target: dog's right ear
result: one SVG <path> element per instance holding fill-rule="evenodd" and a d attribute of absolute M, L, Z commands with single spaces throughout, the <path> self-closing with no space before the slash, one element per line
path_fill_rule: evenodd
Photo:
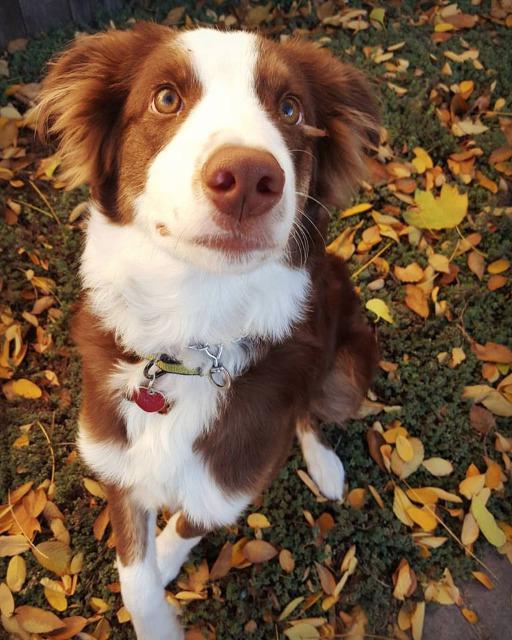
<path fill-rule="evenodd" d="M 122 126 L 123 108 L 129 91 L 130 81 L 144 57 L 155 44 L 170 33 L 168 28 L 144 22 L 130 31 L 112 30 L 101 34 L 79 36 L 71 46 L 60 54 L 50 63 L 48 73 L 44 81 L 36 115 L 38 133 L 44 139 L 56 139 L 61 157 L 62 177 L 70 189 L 86 182 L 91 186 L 93 194 L 114 178 L 116 173 L 116 151 Z"/>

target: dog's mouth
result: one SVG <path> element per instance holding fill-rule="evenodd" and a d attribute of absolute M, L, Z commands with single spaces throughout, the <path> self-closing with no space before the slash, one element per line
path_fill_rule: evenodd
<path fill-rule="evenodd" d="M 263 236 L 257 237 L 248 237 L 244 235 L 230 233 L 232 234 L 212 235 L 206 235 L 200 236 L 194 239 L 194 244 L 210 249 L 232 254 L 246 254 L 258 251 L 271 251 L 277 248 L 274 242 L 269 238 Z"/>

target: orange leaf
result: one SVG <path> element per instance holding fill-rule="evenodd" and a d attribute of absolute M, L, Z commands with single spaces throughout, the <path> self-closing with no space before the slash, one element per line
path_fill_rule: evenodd
<path fill-rule="evenodd" d="M 251 540 L 243 547 L 243 556 L 249 561 L 255 563 L 260 563 L 265 562 L 275 557 L 278 553 L 277 549 L 274 546 L 267 542 L 262 540 Z"/>
<path fill-rule="evenodd" d="M 406 293 L 405 304 L 415 313 L 426 320 L 429 316 L 428 298 L 421 288 L 415 285 L 409 284 L 405 286 Z"/>

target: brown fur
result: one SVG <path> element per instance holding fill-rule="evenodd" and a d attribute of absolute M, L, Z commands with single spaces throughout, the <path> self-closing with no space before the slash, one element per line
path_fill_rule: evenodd
<path fill-rule="evenodd" d="M 113 485 L 106 485 L 110 519 L 115 537 L 117 555 L 123 565 L 127 566 L 144 558 L 147 543 L 148 529 L 148 515 L 130 496 L 128 492 Z"/>

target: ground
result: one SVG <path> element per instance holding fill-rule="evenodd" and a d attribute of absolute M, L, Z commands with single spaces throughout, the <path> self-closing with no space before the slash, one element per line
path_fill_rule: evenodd
<path fill-rule="evenodd" d="M 512 395 L 511 239 L 512 111 L 512 7 L 503 2 L 434 2 L 342 3 L 200 3 L 180 8 L 169 2 L 146 2 L 114 18 L 115 26 L 124 29 L 135 16 L 178 24 L 226 22 L 230 27 L 243 25 L 280 37 L 297 31 L 360 67 L 371 78 L 380 106 L 383 127 L 379 149 L 370 161 L 368 178 L 345 212 L 333 211 L 329 249 L 345 256 L 371 323 L 376 323 L 381 349 L 381 368 L 360 416 L 344 429 L 327 424 L 327 436 L 345 464 L 348 487 L 343 505 L 316 496 L 297 450 L 261 501 L 237 525 L 209 536 L 197 547 L 179 581 L 169 586 L 170 597 L 182 608 L 189 639 L 208 638 L 421 638 L 423 603 L 458 615 L 468 631 L 455 631 L 451 638 L 467 637 L 479 625 L 479 596 L 492 586 L 500 593 L 491 565 L 497 562 L 509 581 L 512 541 L 510 470 Z M 67 330 L 78 288 L 77 269 L 86 188 L 64 191 L 53 150 L 35 142 L 32 128 L 20 118 L 32 101 L 46 60 L 74 36 L 70 29 L 16 44 L 0 61 L 0 136 L 1 234 L 0 374 L 3 379 L 4 446 L 0 450 L 0 582 L 0 605 L 3 628 L 36 639 L 67 625 L 56 637 L 109 638 L 134 638 L 118 592 L 112 539 L 102 491 L 76 457 L 74 441 L 80 392 L 80 367 Z M 427 614 L 424 636 L 442 638 L 450 624 Z M 510 600 L 496 615 L 510 626 Z M 92 30 L 107 26 L 101 16 Z"/>

